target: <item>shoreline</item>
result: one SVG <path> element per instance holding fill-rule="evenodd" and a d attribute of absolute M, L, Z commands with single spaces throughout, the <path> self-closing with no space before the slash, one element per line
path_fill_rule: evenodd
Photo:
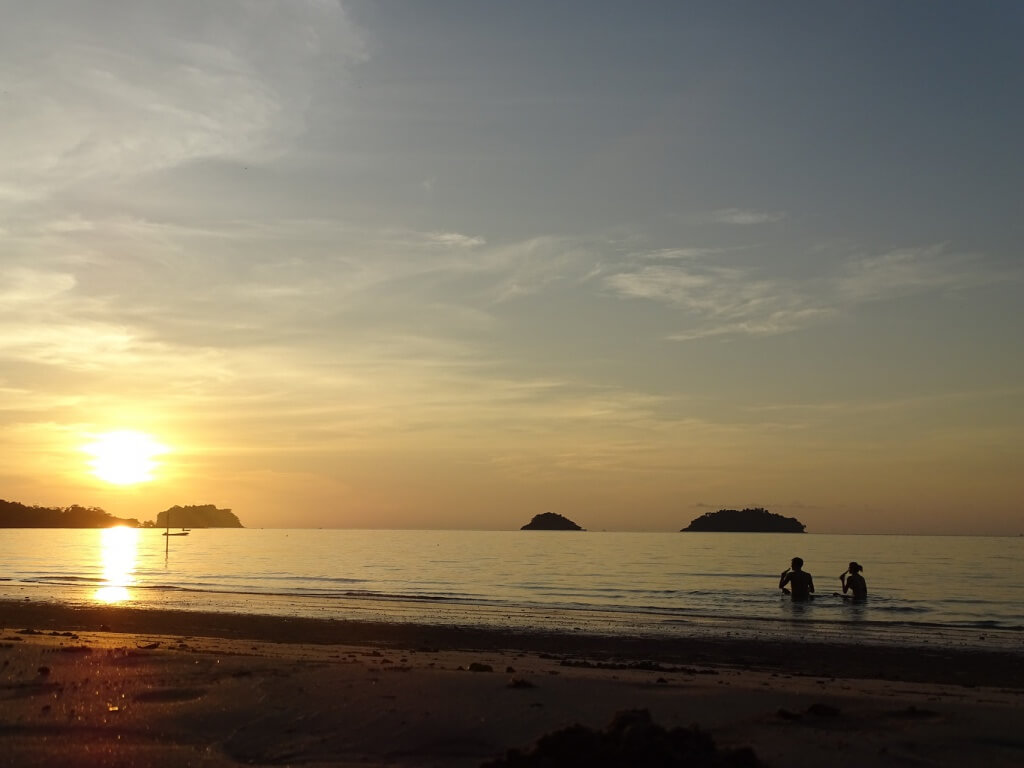
<path fill-rule="evenodd" d="M 981 764 L 1000 767 L 1019 766 L 1024 749 L 1018 726 L 1024 706 L 1024 655 L 971 649 L 836 645 L 736 638 L 643 638 L 576 633 L 507 631 L 493 628 L 299 618 L 0 601 L 0 763 L 11 765 L 63 764 L 73 743 L 80 763 L 92 766 L 170 766 L 307 765 L 471 768 L 499 758 L 510 749 L 529 749 L 540 737 L 577 724 L 600 730 L 623 711 L 647 710 L 655 723 L 666 728 L 699 726 L 722 751 L 750 747 L 761 765 L 795 768 Z"/>
<path fill-rule="evenodd" d="M 581 631 L 416 622 L 338 619 L 107 606 L 74 606 L 57 603 L 0 600 L 0 629 L 175 635 L 257 641 L 282 644 L 339 645 L 364 644 L 396 649 L 445 648 L 471 651 L 518 650 L 529 652 L 679 663 L 700 663 L 777 670 L 792 674 L 897 680 L 946 684 L 1024 687 L 1024 653 L 1000 648 L 959 647 L 950 645 L 883 645 L 856 642 L 855 638 L 840 643 L 822 642 L 797 635 L 787 638 L 746 634 L 697 634 L 670 636 L 596 633 Z"/>
<path fill-rule="evenodd" d="M 757 615 L 741 617 L 709 612 L 682 612 L 653 607 L 614 607 L 597 605 L 517 604 L 406 595 L 305 595 L 275 592 L 220 591 L 183 589 L 155 590 L 124 588 L 129 597 L 108 603 L 97 595 L 98 585 L 60 585 L 57 592 L 38 584 L 14 582 L 5 584 L 0 578 L 0 604 L 43 603 L 85 609 L 102 605 L 152 611 L 247 615 L 294 620 L 331 618 L 372 624 L 455 625 L 537 634 L 591 634 L 609 637 L 633 636 L 664 640 L 716 639 L 722 638 L 843 645 L 966 649 L 1024 654 L 1024 629 L 990 624 L 962 625 L 869 618 L 871 604 L 847 604 L 833 596 L 823 595 L 818 603 L 794 603 L 783 597 L 778 600 L 779 613 L 773 617 Z"/>

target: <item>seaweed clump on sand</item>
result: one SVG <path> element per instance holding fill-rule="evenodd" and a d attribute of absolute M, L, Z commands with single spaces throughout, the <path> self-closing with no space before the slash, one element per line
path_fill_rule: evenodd
<path fill-rule="evenodd" d="M 610 724 L 599 731 L 578 724 L 543 735 L 529 751 L 509 750 L 504 758 L 483 764 L 481 768 L 551 768 L 557 767 L 618 768 L 628 766 L 635 768 L 670 768 L 674 767 L 701 768 L 758 768 L 763 765 L 750 748 L 719 750 L 710 735 L 696 728 L 675 728 L 667 730 L 653 722 L 647 710 L 628 710 L 617 713 Z"/>

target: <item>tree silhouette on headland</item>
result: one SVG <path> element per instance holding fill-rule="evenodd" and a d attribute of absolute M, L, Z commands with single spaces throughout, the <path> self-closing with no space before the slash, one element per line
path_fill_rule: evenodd
<path fill-rule="evenodd" d="M 146 521 L 142 523 L 136 518 L 118 518 L 98 507 L 84 507 L 76 504 L 66 507 L 44 507 L 36 505 L 30 506 L 17 502 L 0 499 L 0 528 L 105 528 L 118 526 L 152 528 L 166 526 L 170 514 L 170 524 L 176 527 L 243 528 L 239 518 L 229 509 L 221 509 L 212 504 L 183 506 L 175 506 L 158 514 L 156 522 Z"/>
<path fill-rule="evenodd" d="M 139 527 L 140 523 L 137 518 L 117 518 L 98 507 L 85 507 L 78 505 L 72 505 L 68 507 L 52 507 L 28 506 L 17 502 L 0 499 L 0 528 L 102 528 L 120 526 Z"/>

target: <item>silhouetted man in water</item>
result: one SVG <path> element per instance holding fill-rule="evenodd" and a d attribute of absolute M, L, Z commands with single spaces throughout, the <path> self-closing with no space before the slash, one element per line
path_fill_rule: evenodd
<path fill-rule="evenodd" d="M 794 557 L 791 562 L 791 568 L 781 573 L 779 588 L 791 596 L 792 601 L 805 601 L 809 599 L 814 591 L 813 577 L 807 572 L 803 571 L 803 560 L 799 557 Z M 788 583 L 791 589 L 785 589 Z"/>

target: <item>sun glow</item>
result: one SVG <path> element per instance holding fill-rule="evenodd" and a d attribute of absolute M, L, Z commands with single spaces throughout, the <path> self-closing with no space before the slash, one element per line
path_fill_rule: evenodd
<path fill-rule="evenodd" d="M 152 480 L 154 471 L 159 465 L 155 458 L 169 450 L 148 434 L 129 430 L 122 430 L 96 435 L 94 442 L 84 446 L 84 451 L 94 457 L 88 461 L 93 475 L 107 482 L 118 485 L 128 485 Z"/>

